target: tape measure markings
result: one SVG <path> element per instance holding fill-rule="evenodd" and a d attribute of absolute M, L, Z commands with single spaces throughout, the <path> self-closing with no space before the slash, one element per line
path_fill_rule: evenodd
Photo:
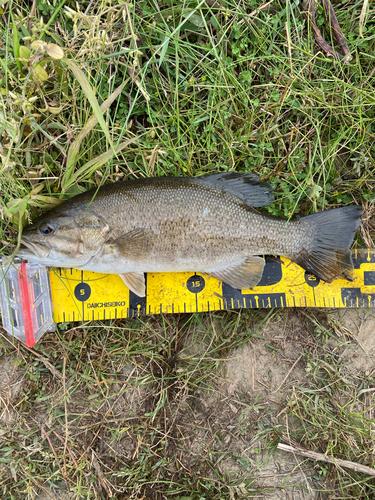
<path fill-rule="evenodd" d="M 52 294 L 56 321 L 116 319 L 126 317 L 134 317 L 146 314 L 200 312 L 234 308 L 309 307 L 375 307 L 375 252 L 370 249 L 361 251 L 353 250 L 354 281 L 338 280 L 328 284 L 306 272 L 296 264 L 284 258 L 266 257 L 266 265 L 261 282 L 251 290 L 236 290 L 212 277 L 198 273 L 150 273 L 146 275 L 146 298 L 140 298 L 128 290 L 119 276 L 99 274 L 71 269 L 52 270 L 50 274 Z M 81 301 L 81 307 L 76 303 Z"/>

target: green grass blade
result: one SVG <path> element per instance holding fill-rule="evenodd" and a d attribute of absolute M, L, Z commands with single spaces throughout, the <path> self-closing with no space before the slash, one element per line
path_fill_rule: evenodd
<path fill-rule="evenodd" d="M 146 134 L 142 134 L 138 136 L 127 140 L 118 145 L 115 149 L 111 148 L 104 153 L 91 160 L 78 169 L 75 173 L 71 175 L 69 179 L 65 179 L 62 188 L 63 194 L 68 188 L 93 174 L 94 172 L 106 163 L 110 161 L 113 157 L 115 155 L 131 144 L 137 142 L 140 137 Z"/>
<path fill-rule="evenodd" d="M 168 35 L 165 35 L 164 41 L 162 45 L 162 49 L 160 55 L 159 63 L 159 67 L 160 67 L 163 61 L 168 49 L 169 45 L 170 39 Z"/>
<path fill-rule="evenodd" d="M 11 14 L 13 29 L 13 51 L 17 66 L 22 76 L 23 76 L 22 65 L 21 61 L 19 60 L 20 54 L 20 45 L 19 41 L 18 32 L 14 19 L 12 12 Z"/>
<path fill-rule="evenodd" d="M 94 93 L 87 78 L 81 69 L 72 60 L 65 58 L 61 59 L 68 67 L 72 72 L 76 78 L 80 85 L 86 97 L 90 103 L 93 109 L 95 115 L 111 147 L 114 148 L 113 142 L 110 135 L 108 128 L 101 110 Z"/>
<path fill-rule="evenodd" d="M 75 140 L 70 147 L 68 151 L 66 164 L 67 166 L 64 176 L 62 185 L 69 184 L 69 179 L 74 169 L 80 149 L 83 140 L 94 127 L 98 122 L 98 118 L 95 113 L 87 122 Z M 101 114 L 105 112 L 120 94 L 126 82 L 125 82 L 115 90 L 102 104 L 100 107 Z"/>

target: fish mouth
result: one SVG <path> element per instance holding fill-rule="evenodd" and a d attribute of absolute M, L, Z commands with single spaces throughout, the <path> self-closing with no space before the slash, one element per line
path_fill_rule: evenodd
<path fill-rule="evenodd" d="M 21 240 L 21 246 L 17 252 L 16 256 L 25 259 L 31 259 L 36 257 L 39 259 L 46 259 L 49 255 L 51 251 L 50 247 L 45 244 L 27 241 L 24 237 Z"/>

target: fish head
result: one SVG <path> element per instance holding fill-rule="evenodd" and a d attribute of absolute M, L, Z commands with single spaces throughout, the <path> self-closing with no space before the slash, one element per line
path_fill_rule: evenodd
<path fill-rule="evenodd" d="M 99 252 L 107 237 L 109 226 L 99 217 L 95 213 L 82 212 L 72 213 L 71 209 L 66 212 L 56 209 L 38 218 L 29 226 L 24 229 L 21 240 L 21 246 L 16 255 L 26 260 L 49 266 L 82 268 Z"/>

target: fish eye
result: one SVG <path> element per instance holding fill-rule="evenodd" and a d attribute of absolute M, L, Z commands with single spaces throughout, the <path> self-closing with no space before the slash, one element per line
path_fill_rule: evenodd
<path fill-rule="evenodd" d="M 44 224 L 39 227 L 39 232 L 44 235 L 48 235 L 52 234 L 55 230 L 55 226 L 51 223 L 48 223 Z"/>

